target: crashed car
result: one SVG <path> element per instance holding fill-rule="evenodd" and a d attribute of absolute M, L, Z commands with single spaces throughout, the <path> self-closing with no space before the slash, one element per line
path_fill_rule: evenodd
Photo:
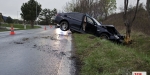
<path fill-rule="evenodd" d="M 85 33 L 89 33 L 97 36 L 101 38 L 108 39 L 110 40 L 122 42 L 124 40 L 124 36 L 120 35 L 118 31 L 117 31 L 113 25 L 103 25 L 96 20 L 95 18 L 91 17 L 87 14 L 76 12 L 71 12 L 69 13 L 59 13 L 57 14 L 55 19 L 54 22 L 60 25 L 60 29 L 63 31 L 66 31 L 70 29 L 70 31 L 75 32 Z"/>

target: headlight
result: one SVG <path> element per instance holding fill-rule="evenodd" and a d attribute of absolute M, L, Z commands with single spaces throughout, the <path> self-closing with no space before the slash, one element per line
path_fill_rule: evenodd
<path fill-rule="evenodd" d="M 118 35 L 114 35 L 116 39 L 119 39 Z"/>

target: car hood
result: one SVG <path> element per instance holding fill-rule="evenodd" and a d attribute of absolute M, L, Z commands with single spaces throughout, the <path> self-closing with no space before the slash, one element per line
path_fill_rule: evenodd
<path fill-rule="evenodd" d="M 116 29 L 114 26 L 115 25 L 102 25 L 97 27 L 101 27 L 105 29 L 110 33 L 114 35 L 115 33 L 115 35 L 119 35 L 120 34 Z"/>
<path fill-rule="evenodd" d="M 117 35 L 118 36 L 120 40 L 124 40 L 125 36 L 121 35 L 116 29 L 114 26 L 115 25 L 101 25 L 97 27 L 99 28 L 103 28 L 107 30 L 105 31 L 108 31 L 112 36 L 116 36 Z"/>

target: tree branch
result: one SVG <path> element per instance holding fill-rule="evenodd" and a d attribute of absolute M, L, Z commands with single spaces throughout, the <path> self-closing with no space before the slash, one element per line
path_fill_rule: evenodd
<path fill-rule="evenodd" d="M 136 8 L 134 16 L 131 22 L 131 26 L 133 22 L 134 21 L 136 16 L 139 3 L 139 0 L 137 0 Z"/>

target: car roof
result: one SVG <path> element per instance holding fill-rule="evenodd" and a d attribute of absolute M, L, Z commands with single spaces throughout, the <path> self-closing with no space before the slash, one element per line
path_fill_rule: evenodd
<path fill-rule="evenodd" d="M 81 16 L 81 14 L 84 15 L 86 15 L 84 13 L 76 12 L 70 12 L 66 13 L 58 13 L 63 15 L 66 14 L 80 14 Z"/>
<path fill-rule="evenodd" d="M 82 21 L 84 15 L 86 15 L 86 14 L 78 12 L 69 12 L 67 13 L 60 13 L 61 15 L 65 15 L 70 16 L 81 21 Z"/>
<path fill-rule="evenodd" d="M 64 14 L 75 14 L 82 15 L 86 15 L 84 13 L 76 12 L 71 12 L 67 13 Z"/>
<path fill-rule="evenodd" d="M 68 12 L 71 13 L 78 14 L 82 14 L 84 13 L 76 12 Z"/>

